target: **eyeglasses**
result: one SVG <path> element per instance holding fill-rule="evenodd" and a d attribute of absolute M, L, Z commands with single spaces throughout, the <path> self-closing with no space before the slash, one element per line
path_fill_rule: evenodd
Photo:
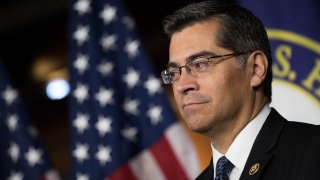
<path fill-rule="evenodd" d="M 199 77 L 204 74 L 212 70 L 213 65 L 217 64 L 223 60 L 225 60 L 229 58 L 238 56 L 249 53 L 247 52 L 239 52 L 237 53 L 226 54 L 224 55 L 212 56 L 206 57 L 208 56 L 201 56 L 194 59 L 188 62 L 183 66 L 177 67 L 179 66 L 171 65 L 166 69 L 161 72 L 161 76 L 164 84 L 171 84 L 175 81 L 176 81 L 180 78 L 182 70 L 182 68 L 185 68 L 189 74 L 196 77 Z"/>

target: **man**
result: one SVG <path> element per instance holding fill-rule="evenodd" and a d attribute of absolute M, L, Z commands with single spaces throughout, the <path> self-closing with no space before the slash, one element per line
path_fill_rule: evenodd
<path fill-rule="evenodd" d="M 171 84 L 176 102 L 180 112 L 185 119 L 189 128 L 208 137 L 211 141 L 212 155 L 211 164 L 201 173 L 197 179 L 269 179 L 273 180 L 304 179 L 308 180 L 315 179 L 320 179 L 320 126 L 286 121 L 275 109 L 268 107 L 271 100 L 271 86 L 272 78 L 271 65 L 272 61 L 270 47 L 266 32 L 260 20 L 247 10 L 237 5 L 223 1 L 217 1 L 213 0 L 189 5 L 175 12 L 164 20 L 164 29 L 170 38 L 169 61 L 166 69 L 161 73 L 164 83 Z"/>

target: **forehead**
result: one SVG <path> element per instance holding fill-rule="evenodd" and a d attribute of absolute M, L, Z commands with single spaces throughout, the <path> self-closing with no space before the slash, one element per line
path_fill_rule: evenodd
<path fill-rule="evenodd" d="M 217 45 L 216 41 L 216 37 L 218 33 L 219 25 L 218 21 L 212 19 L 207 21 L 190 25 L 180 31 L 173 34 L 171 38 L 169 52 L 169 56 L 170 62 L 180 63 L 190 56 L 191 56 L 200 52 L 206 51 L 211 52 L 218 52 L 223 49 Z"/>

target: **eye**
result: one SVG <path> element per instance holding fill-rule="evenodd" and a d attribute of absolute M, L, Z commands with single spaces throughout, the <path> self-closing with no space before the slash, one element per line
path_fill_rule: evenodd
<path fill-rule="evenodd" d="M 179 76 L 180 74 L 180 73 L 179 69 L 174 67 L 172 67 L 168 68 L 167 72 L 168 70 L 168 75 L 172 77 L 173 80 L 174 78 Z"/>
<path fill-rule="evenodd" d="M 207 58 L 203 58 L 195 60 L 190 63 L 191 68 L 192 68 L 197 71 L 204 71 L 210 68 L 210 63 Z"/>

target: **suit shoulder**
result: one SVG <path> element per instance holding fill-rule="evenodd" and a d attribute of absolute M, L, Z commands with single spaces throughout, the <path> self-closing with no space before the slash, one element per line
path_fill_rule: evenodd
<path fill-rule="evenodd" d="M 289 121 L 281 115 L 274 109 L 271 110 L 270 117 L 271 119 L 275 119 L 273 123 L 278 122 L 282 122 L 284 126 L 283 125 L 282 133 L 288 134 L 292 137 L 297 137 L 295 136 L 301 137 L 305 137 L 311 136 L 320 138 L 320 125 L 316 125 L 300 122 L 293 121 Z"/>
<path fill-rule="evenodd" d="M 202 180 L 213 179 L 213 175 L 212 158 L 210 162 L 210 163 L 203 171 L 195 180 Z"/>
<path fill-rule="evenodd" d="M 288 121 L 285 127 L 286 130 L 289 131 L 294 132 L 300 136 L 304 134 L 308 135 L 319 136 L 320 136 L 320 125 L 316 125 L 300 122 Z"/>
<path fill-rule="evenodd" d="M 269 126 L 272 126 L 281 127 L 281 130 L 279 130 L 280 134 L 279 139 L 282 143 L 287 144 L 304 145 L 314 143 L 318 146 L 320 146 L 320 125 L 315 125 L 301 122 L 289 121 L 282 116 L 274 109 L 272 109 L 271 114 L 270 112 L 269 118 L 272 122 L 269 121 Z M 286 143 L 282 142 L 286 140 Z M 278 124 L 276 125 L 273 124 Z"/>
<path fill-rule="evenodd" d="M 320 126 L 318 125 L 309 124 L 300 122 L 296 122 L 288 121 L 283 129 L 281 139 L 283 139 L 290 142 L 290 141 L 296 145 L 308 146 L 307 145 L 307 144 L 311 144 L 315 146 L 320 147 Z"/>

